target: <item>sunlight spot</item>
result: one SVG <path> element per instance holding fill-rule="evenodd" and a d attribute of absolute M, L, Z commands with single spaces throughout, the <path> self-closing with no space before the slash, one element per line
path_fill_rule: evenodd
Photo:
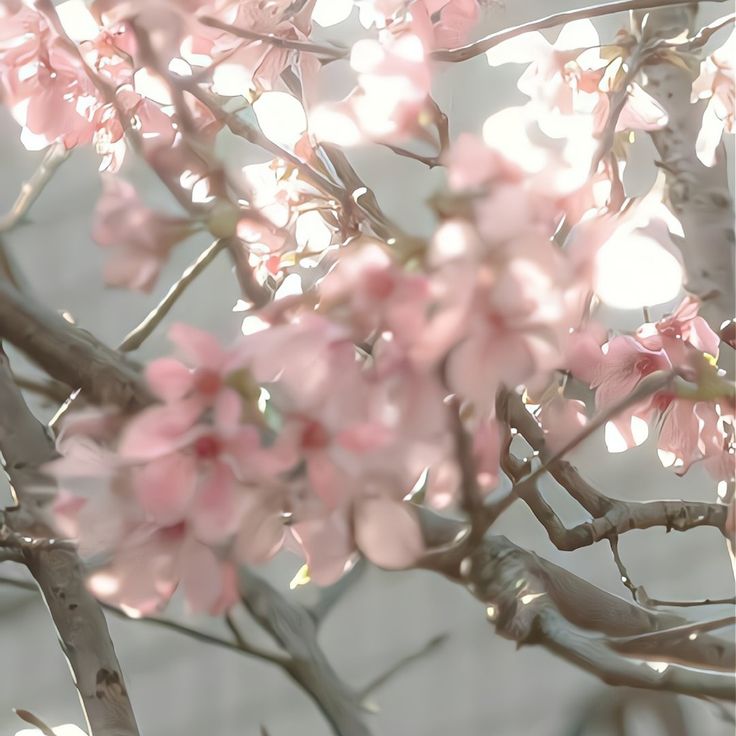
<path fill-rule="evenodd" d="M 299 587 L 306 585 L 311 581 L 308 565 L 303 564 L 289 584 L 290 590 L 294 590 Z"/>
<path fill-rule="evenodd" d="M 646 661 L 645 664 L 655 671 L 659 673 L 663 673 L 669 668 L 669 663 L 663 662 L 650 661 Z"/>
<path fill-rule="evenodd" d="M 533 594 L 526 594 L 520 597 L 520 601 L 523 605 L 527 605 L 539 598 L 545 595 L 544 593 L 535 593 Z"/>
<path fill-rule="evenodd" d="M 317 0 L 311 16 L 314 22 L 323 27 L 328 27 L 339 24 L 345 20 L 351 15 L 353 8 L 353 0 Z"/>
<path fill-rule="evenodd" d="M 277 290 L 274 296 L 275 301 L 292 296 L 297 296 L 303 294 L 303 290 L 300 275 L 296 273 L 290 273 L 283 281 Z"/>
<path fill-rule="evenodd" d="M 268 401 L 272 397 L 266 388 L 260 388 L 259 395 L 257 402 L 257 406 L 260 413 L 264 413 L 266 410 Z"/>
<path fill-rule="evenodd" d="M 491 605 L 486 607 L 486 616 L 490 621 L 494 621 L 498 615 L 498 610 L 495 605 Z"/>
<path fill-rule="evenodd" d="M 250 315 L 244 318 L 241 330 L 243 335 L 248 336 L 259 332 L 269 327 L 269 323 L 264 321 L 259 317 L 255 315 Z"/>
<path fill-rule="evenodd" d="M 595 290 L 600 299 L 609 306 L 621 309 L 637 309 L 666 302 L 675 298 L 681 289 L 683 281 L 683 269 L 675 256 L 653 238 L 636 231 L 615 233 L 598 251 L 596 259 L 596 277 Z"/>
<path fill-rule="evenodd" d="M 297 243 L 301 249 L 305 249 L 311 252 L 320 252 L 326 249 L 331 244 L 332 238 L 332 232 L 318 211 L 312 210 L 301 215 L 297 218 L 295 232 L 295 236 Z"/>
<path fill-rule="evenodd" d="M 674 467 L 677 457 L 675 453 L 662 449 L 658 449 L 657 452 L 658 456 L 663 467 L 667 468 Z"/>
<path fill-rule="evenodd" d="M 271 91 L 261 94 L 252 106 L 260 127 L 265 136 L 270 140 L 280 145 L 293 147 L 305 132 L 307 128 L 307 121 L 305 112 L 300 102 L 293 96 L 285 92 Z"/>
<path fill-rule="evenodd" d="M 152 100 L 162 105 L 172 105 L 172 100 L 169 88 L 164 79 L 157 74 L 148 70 L 147 68 L 143 67 L 135 72 L 133 78 L 135 91 L 140 95 Z"/>
<path fill-rule="evenodd" d="M 354 120 L 348 115 L 341 111 L 324 106 L 320 106 L 313 110 L 310 117 L 310 131 L 320 140 L 342 146 L 350 146 L 355 145 L 361 141 L 361 132 Z"/>
<path fill-rule="evenodd" d="M 120 586 L 118 578 L 106 572 L 96 572 L 89 579 L 89 587 L 96 596 L 101 597 L 105 597 L 113 595 L 117 593 Z"/>
<path fill-rule="evenodd" d="M 56 6 L 56 11 L 58 15 L 65 32 L 74 42 L 78 43 L 95 39 L 100 34 L 100 27 L 87 7 L 83 0 L 68 0 Z"/>

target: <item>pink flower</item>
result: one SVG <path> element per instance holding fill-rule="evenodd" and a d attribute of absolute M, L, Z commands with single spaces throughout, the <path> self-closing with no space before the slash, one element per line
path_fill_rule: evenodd
<path fill-rule="evenodd" d="M 141 527 L 137 536 L 128 538 L 116 551 L 111 564 L 89 576 L 89 587 L 96 597 L 113 605 L 119 606 L 132 615 L 143 616 L 152 615 L 162 608 L 180 584 L 190 612 L 221 615 L 239 600 L 236 571 L 232 563 L 218 559 L 212 550 L 195 539 L 184 525 L 177 525 L 169 528 L 146 530 Z"/>
<path fill-rule="evenodd" d="M 648 323 L 641 326 L 636 333 L 637 340 L 648 349 L 665 351 L 673 364 L 681 368 L 693 368 L 694 357 L 704 353 L 717 359 L 719 351 L 720 339 L 703 318 L 698 315 L 701 301 L 691 296 L 686 296 L 674 312 L 655 323 Z"/>
<path fill-rule="evenodd" d="M 104 175 L 103 180 L 103 192 L 96 206 L 92 237 L 100 246 L 109 249 L 110 257 L 105 266 L 105 281 L 111 286 L 150 291 L 154 285 L 160 270 L 166 262 L 172 248 L 193 233 L 192 223 L 186 218 L 174 217 L 156 212 L 143 204 L 132 185 L 116 176 Z"/>
<path fill-rule="evenodd" d="M 589 18 L 565 24 L 554 44 L 550 44 L 539 31 L 526 33 L 501 43 L 487 52 L 488 62 L 492 67 L 507 63 L 530 63 L 518 82 L 518 89 L 530 97 L 537 107 L 540 126 L 544 132 L 555 137 L 569 125 L 571 116 L 578 115 L 593 116 L 595 133 L 601 133 L 607 124 L 610 110 L 609 95 L 611 84 L 604 73 L 610 62 L 599 54 L 600 40 L 597 32 Z M 667 115 L 663 108 L 638 85 L 632 83 L 625 103 L 616 122 L 616 130 L 632 129 L 641 130 L 659 129 L 667 123 Z"/>
<path fill-rule="evenodd" d="M 229 376 L 240 368 L 240 363 L 234 350 L 224 350 L 214 336 L 204 331 L 182 323 L 176 323 L 170 327 L 168 335 L 184 362 L 170 357 L 157 359 L 148 364 L 145 371 L 147 383 L 155 396 L 168 403 L 194 398 L 201 403 L 201 409 L 216 403 L 221 394 L 232 393 L 238 399 L 237 393 L 226 383 Z"/>
<path fill-rule="evenodd" d="M 94 133 L 93 117 L 100 104 L 95 87 L 84 71 L 82 61 L 58 41 L 52 41 L 44 48 L 39 48 L 37 58 L 19 67 L 11 67 L 5 76 L 5 102 L 9 105 L 16 120 L 24 129 L 21 137 L 25 147 L 34 150 L 46 147 L 51 142 L 62 141 L 67 148 L 91 141 Z"/>
<path fill-rule="evenodd" d="M 136 494 L 148 518 L 160 526 L 168 526 L 186 520 L 199 540 L 211 543 L 219 542 L 231 536 L 239 526 L 242 514 L 240 498 L 246 485 L 262 481 L 288 469 L 290 458 L 264 449 L 257 429 L 251 425 L 241 423 L 242 400 L 233 392 L 220 394 L 214 407 L 212 426 L 195 422 L 203 407 L 194 399 L 144 410 L 127 422 L 120 440 L 119 451 L 121 458 L 138 467 L 134 470 L 133 485 Z"/>
<path fill-rule="evenodd" d="M 609 341 L 603 348 L 603 356 L 594 373 L 590 386 L 596 389 L 596 407 L 600 410 L 608 408 L 629 395 L 643 378 L 657 371 L 670 369 L 672 364 L 663 350 L 649 350 L 634 338 L 629 336 L 618 336 Z M 609 424 L 612 431 L 616 431 L 617 442 L 608 442 L 610 451 L 619 451 L 641 444 L 647 436 L 637 429 L 646 423 L 658 407 L 665 408 L 671 399 L 664 392 L 660 392 L 613 418 Z"/>
<path fill-rule="evenodd" d="M 362 139 L 394 142 L 422 132 L 421 114 L 426 108 L 427 97 L 431 90 L 431 77 L 423 43 L 418 36 L 407 33 L 394 38 L 386 38 L 384 43 L 364 38 L 352 45 L 351 66 L 358 74 L 358 87 L 342 104 L 318 108 L 312 118 L 312 129 L 319 138 L 342 143 L 355 143 Z"/>
<path fill-rule="evenodd" d="M 424 314 L 429 296 L 429 283 L 426 277 L 405 273 L 391 255 L 375 241 L 365 239 L 351 242 L 335 266 L 320 283 L 320 310 L 327 313 L 334 319 L 346 322 L 354 330 L 358 340 L 364 339 L 376 331 L 387 331 L 402 344 L 409 344 L 424 323 Z"/>
<path fill-rule="evenodd" d="M 554 453 L 560 450 L 570 441 L 579 435 L 587 423 L 585 406 L 581 401 L 565 399 L 561 396 L 557 396 L 543 404 L 537 418 L 545 432 L 547 446 Z"/>

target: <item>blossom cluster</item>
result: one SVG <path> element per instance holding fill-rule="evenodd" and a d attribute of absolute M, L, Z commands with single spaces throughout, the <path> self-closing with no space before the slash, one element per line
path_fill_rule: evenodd
<path fill-rule="evenodd" d="M 592 411 L 607 412 L 657 371 L 674 380 L 611 417 L 605 436 L 612 452 L 639 444 L 656 424 L 660 459 L 681 473 L 700 461 L 719 482 L 729 479 L 734 459 L 734 405 L 718 366 L 719 338 L 698 313 L 699 302 L 687 295 L 674 312 L 631 333 L 612 336 L 595 319 L 596 306 L 642 309 L 679 298 L 685 275 L 674 237 L 683 233 L 658 184 L 644 197 L 629 198 L 622 180 L 632 132 L 666 126 L 667 112 L 628 74 L 626 44 L 604 47 L 590 21 L 569 23 L 552 44 L 541 33 L 523 34 L 488 51 L 488 63 L 528 63 L 517 87 L 530 100 L 488 116 L 481 133 L 463 132 L 452 140 L 431 89 L 438 51 L 466 42 L 480 13 L 476 0 L 356 0 L 361 22 L 370 34 L 347 49 L 311 44 L 312 21 L 328 16 L 325 2 L 222 0 L 70 0 L 55 7 L 48 1 L 0 0 L 0 95 L 21 127 L 27 148 L 93 143 L 102 155 L 103 191 L 94 214 L 93 237 L 109 254 L 104 279 L 112 286 L 151 290 L 174 246 L 204 229 L 244 259 L 267 298 L 244 300 L 243 334 L 225 348 L 208 332 L 178 323 L 169 330 L 176 355 L 154 360 L 144 369 L 153 404 L 130 416 L 105 406 L 70 413 L 57 437 L 60 457 L 49 466 L 62 490 L 55 507 L 58 525 L 95 564 L 90 584 L 95 594 L 138 616 L 155 612 L 181 587 L 192 610 L 218 614 L 238 600 L 238 565 L 263 563 L 285 548 L 305 557 L 310 579 L 323 585 L 336 581 L 361 554 L 384 568 L 412 567 L 426 554 L 417 507 L 423 503 L 437 510 L 467 505 L 468 489 L 484 498 L 498 485 L 509 430 L 495 412 L 499 392 L 519 391 L 557 451 L 574 441 Z M 427 239 L 406 234 L 382 215 L 346 157 L 331 146 L 376 143 L 446 170 L 446 182 L 430 201 L 436 227 Z M 709 100 L 698 152 L 710 164 L 723 129 L 734 129 L 722 109 L 733 96 L 733 69 L 722 49 L 706 60 L 692 94 Z M 185 211 L 172 216 L 149 208 L 119 172 L 129 144 L 155 171 Z M 217 157 L 215 140 L 230 133 L 264 146 L 274 159 L 232 171 Z M 356 85 L 341 102 L 316 99 L 324 56 L 349 62 Z M 595 407 L 567 399 L 564 385 L 574 380 L 595 391 Z M 437 155 L 423 158 L 405 145 L 436 145 Z M 247 107 L 259 128 L 239 113 Z"/>

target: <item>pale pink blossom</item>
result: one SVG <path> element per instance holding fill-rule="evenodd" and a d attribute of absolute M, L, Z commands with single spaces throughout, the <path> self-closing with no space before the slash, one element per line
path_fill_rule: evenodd
<path fill-rule="evenodd" d="M 171 216 L 157 212 L 143 204 L 132 185 L 117 176 L 103 175 L 103 192 L 97 203 L 91 237 L 101 246 L 107 249 L 110 255 L 105 267 L 105 282 L 112 286 L 148 291 L 152 290 L 161 269 L 168 259 L 171 249 L 194 231 L 189 218 Z"/>
<path fill-rule="evenodd" d="M 312 120 L 314 133 L 323 140 L 335 140 L 336 130 L 340 137 L 347 135 L 346 130 L 353 130 L 343 142 L 357 142 L 362 139 L 384 141 L 396 141 L 415 135 L 426 135 L 423 129 L 421 117 L 427 110 L 427 99 L 431 89 L 431 75 L 423 41 L 416 35 L 407 33 L 396 37 L 388 37 L 382 42 L 370 39 L 361 39 L 352 46 L 350 64 L 358 74 L 358 86 L 342 104 L 317 108 Z"/>
<path fill-rule="evenodd" d="M 582 402 L 565 398 L 559 395 L 543 404 L 537 417 L 545 433 L 547 447 L 554 453 L 560 450 L 569 442 L 578 436 L 584 428 L 587 422 L 585 406 Z"/>
<path fill-rule="evenodd" d="M 621 335 L 614 338 L 603 346 L 603 357 L 594 372 L 591 382 L 591 387 L 596 389 L 596 406 L 600 411 L 609 408 L 628 396 L 636 387 L 643 378 L 657 371 L 671 370 L 671 363 L 664 350 L 649 350 L 634 338 L 627 335 Z M 659 408 L 665 408 L 671 399 L 665 392 L 660 392 L 643 400 L 612 418 L 610 424 L 617 432 L 624 444 L 623 449 L 641 444 L 646 435 L 637 432 L 637 427 L 648 422 Z"/>
<path fill-rule="evenodd" d="M 526 33 L 503 42 L 486 52 L 488 61 L 492 67 L 507 63 L 530 63 L 518 82 L 518 89 L 530 97 L 537 108 L 540 128 L 553 137 L 560 137 L 574 115 L 592 116 L 594 123 L 593 134 L 600 135 L 608 124 L 610 108 L 609 97 L 618 81 L 617 76 L 608 74 L 609 61 L 601 56 L 599 35 L 589 18 L 565 24 L 554 44 L 550 44 L 539 31 Z M 656 130 L 667 124 L 667 115 L 664 109 L 638 85 L 631 84 L 624 104 L 615 123 L 615 130 Z"/>
<path fill-rule="evenodd" d="M 215 337 L 207 332 L 182 323 L 176 323 L 170 327 L 168 335 L 184 362 L 172 357 L 161 358 L 153 361 L 147 365 L 145 373 L 147 382 L 154 395 L 166 402 L 175 402 L 181 399 L 197 397 L 203 408 L 215 404 L 220 396 L 228 393 L 237 394 L 227 383 L 228 377 L 240 367 L 235 351 L 223 348 Z"/>

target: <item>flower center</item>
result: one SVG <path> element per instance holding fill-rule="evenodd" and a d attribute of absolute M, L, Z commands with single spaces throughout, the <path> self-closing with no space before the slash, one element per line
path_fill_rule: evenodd
<path fill-rule="evenodd" d="M 650 374 L 654 372 L 657 368 L 657 362 L 654 358 L 650 356 L 646 356 L 635 363 L 634 369 L 642 376 Z"/>
<path fill-rule="evenodd" d="M 214 396 L 220 390 L 222 383 L 219 373 L 210 369 L 197 369 L 195 372 L 195 387 L 198 392 L 207 396 Z"/>
<path fill-rule="evenodd" d="M 374 269 L 376 270 L 370 270 L 365 274 L 364 281 L 365 287 L 368 295 L 377 300 L 382 300 L 388 298 L 395 288 L 395 281 L 392 275 L 385 270 Z"/>
<path fill-rule="evenodd" d="M 314 421 L 310 421 L 303 427 L 301 438 L 301 447 L 306 450 L 311 450 L 322 449 L 328 445 L 329 441 L 329 436 L 325 428 L 321 423 Z"/>
<path fill-rule="evenodd" d="M 196 440 L 194 444 L 194 451 L 197 457 L 201 459 L 214 459 L 219 455 L 222 448 L 222 445 L 219 439 L 213 435 L 204 435 Z"/>

